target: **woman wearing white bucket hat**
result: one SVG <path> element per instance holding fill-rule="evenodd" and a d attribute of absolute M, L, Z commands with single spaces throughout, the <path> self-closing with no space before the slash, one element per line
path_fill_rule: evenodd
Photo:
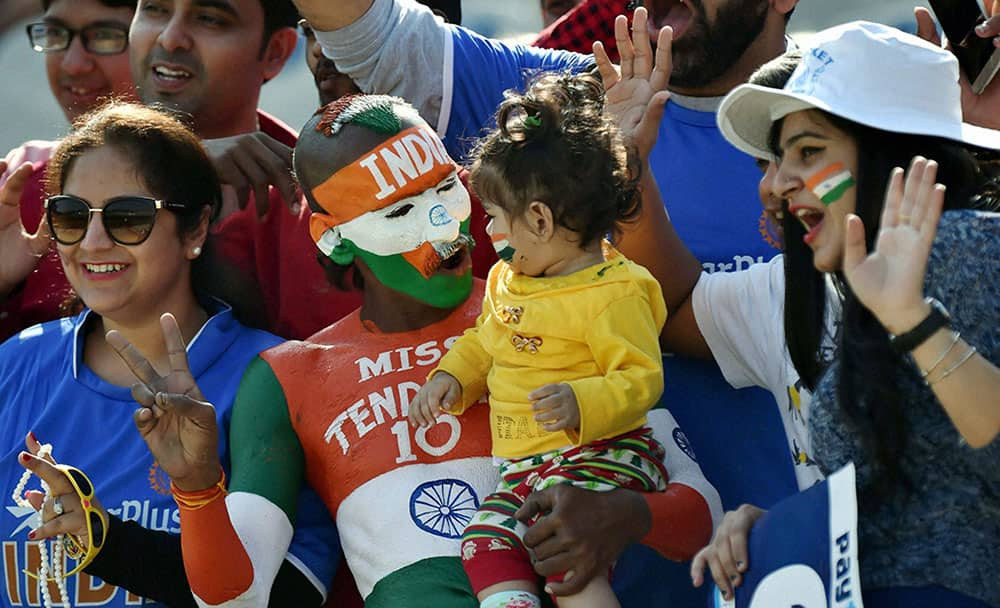
<path fill-rule="evenodd" d="M 720 129 L 735 146 L 755 156 L 777 158 L 774 193 L 787 201 L 784 320 L 788 349 L 806 385 L 811 388 L 822 370 L 819 354 L 825 296 L 823 273 L 836 273 L 845 294 L 841 342 L 835 359 L 816 386 L 809 425 L 815 459 L 830 472 L 854 459 L 863 501 L 860 521 L 862 578 L 868 606 L 882 603 L 890 589 L 908 588 L 907 606 L 944 587 L 961 593 L 947 597 L 948 605 L 998 605 L 1000 596 L 989 571 L 998 558 L 1000 476 L 995 465 L 1000 455 L 1000 408 L 998 274 L 1000 215 L 966 210 L 943 214 L 932 248 L 939 209 L 997 208 L 997 193 L 984 194 L 984 177 L 962 144 L 1000 149 L 1000 132 L 962 124 L 957 62 L 947 51 L 882 25 L 858 22 L 819 32 L 783 91 L 743 84 L 725 99 L 719 111 Z M 693 572 L 710 564 L 716 581 L 728 594 L 746 569 L 745 532 L 762 511 L 755 510 L 735 533 L 743 536 L 741 549 L 728 549 L 735 536 L 717 540 L 694 560 Z M 875 254 L 865 259 L 875 240 L 875 229 L 867 237 L 854 213 L 869 227 L 881 226 Z M 939 162 L 914 158 L 904 187 L 901 166 L 920 153 Z M 921 297 L 933 295 L 951 312 L 951 319 Z"/>
<path fill-rule="evenodd" d="M 665 337 L 667 347 L 714 357 L 730 382 L 764 385 L 793 379 L 800 397 L 817 387 L 821 404 L 808 413 L 804 399 L 800 414 L 811 421 L 813 453 L 829 472 L 855 459 L 863 489 L 861 560 L 867 605 L 982 606 L 999 602 L 986 566 L 995 563 L 1000 524 L 996 515 L 1000 419 L 996 395 L 1000 391 L 997 289 L 1000 220 L 996 214 L 965 210 L 944 214 L 937 240 L 933 241 L 941 207 L 996 209 L 999 195 L 963 144 L 1000 149 L 1000 133 L 961 124 L 957 63 L 948 52 L 888 27 L 857 22 L 819 33 L 784 91 L 746 85 L 735 90 L 718 115 L 724 132 L 743 151 L 780 162 L 773 189 L 798 214 L 784 213 L 786 256 L 743 272 L 702 275 L 691 298 L 673 315 L 683 330 Z M 706 564 L 727 598 L 748 568 L 747 531 L 764 512 L 748 505 L 726 516 L 712 543 L 693 560 L 692 575 L 699 585 Z M 663 280 L 686 261 L 675 235 L 646 217 L 643 240 L 629 254 Z M 613 88 L 630 79 L 650 80 L 638 86 L 657 91 L 648 66 L 623 79 L 599 61 L 609 94 L 609 110 L 630 112 L 643 100 L 628 83 L 617 92 Z M 832 277 L 846 295 L 845 347 L 836 354 L 840 360 L 820 383 L 828 352 L 837 349 L 826 334 L 829 315 L 839 318 L 839 298 L 827 287 Z M 920 322 L 929 312 L 923 300 L 925 268 L 926 290 L 952 308 L 951 330 Z M 846 216 L 856 211 L 869 227 L 881 224 L 877 252 L 866 259 L 861 223 L 854 218 L 845 257 Z M 920 153 L 940 162 L 915 161 L 904 189 L 901 169 L 893 173 L 890 197 L 884 197 L 892 168 L 905 165 Z M 888 348 L 888 331 L 898 332 L 897 348 L 912 355 L 914 364 Z M 848 409 L 837 406 L 846 384 L 848 392 Z M 768 69 L 779 73 L 787 68 L 769 64 Z"/>

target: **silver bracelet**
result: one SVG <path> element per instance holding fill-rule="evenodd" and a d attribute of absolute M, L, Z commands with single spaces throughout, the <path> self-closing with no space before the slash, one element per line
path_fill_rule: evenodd
<path fill-rule="evenodd" d="M 944 379 L 971 358 L 977 351 L 975 346 L 970 345 L 969 349 L 966 352 L 957 362 L 943 372 L 943 374 L 938 378 L 928 383 L 929 387 L 930 386 Z"/>
<path fill-rule="evenodd" d="M 952 331 L 953 337 L 949 345 L 926 371 L 921 370 L 921 378 L 924 380 L 938 367 L 952 350 L 960 338 L 960 332 L 956 331 Z"/>

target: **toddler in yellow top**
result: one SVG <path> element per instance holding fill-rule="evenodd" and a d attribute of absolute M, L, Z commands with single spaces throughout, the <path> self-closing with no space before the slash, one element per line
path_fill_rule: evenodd
<path fill-rule="evenodd" d="M 474 326 L 455 342 L 409 407 L 411 423 L 429 427 L 442 412 L 459 415 L 489 392 L 493 453 L 500 460 L 501 482 L 496 493 L 485 499 L 462 537 L 463 564 L 483 608 L 540 606 L 537 581 L 512 516 L 529 492 L 563 482 L 598 491 L 622 487 L 645 491 L 663 490 L 667 476 L 662 464 L 663 450 L 645 426 L 646 416 L 663 391 L 663 377 L 658 336 L 668 315 L 659 285 L 647 270 L 619 254 L 603 237 L 638 214 L 641 200 L 618 131 L 603 113 L 601 84 L 589 75 L 547 75 L 536 80 L 524 95 L 509 94 L 497 112 L 497 129 L 479 142 L 470 179 L 490 220 L 487 229 L 501 258 L 489 274 L 482 312 Z M 605 576 L 596 578 L 578 595 L 558 598 L 560 607 L 619 605 Z"/>

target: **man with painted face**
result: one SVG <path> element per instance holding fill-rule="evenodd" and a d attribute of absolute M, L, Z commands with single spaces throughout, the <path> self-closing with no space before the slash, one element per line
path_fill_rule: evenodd
<path fill-rule="evenodd" d="M 716 127 L 716 109 L 727 91 L 747 79 L 754 69 L 786 50 L 785 22 L 798 0 L 647 0 L 650 17 L 631 26 L 655 39 L 659 26 L 672 26 L 673 71 L 669 85 L 672 92 L 649 160 L 675 229 L 708 272 L 734 271 L 771 258 L 779 252 L 760 232 L 764 216 L 756 200 L 760 175 L 753 158 L 733 148 Z M 438 130 L 452 156 L 462 161 L 471 139 L 490 126 L 504 89 L 522 89 L 527 72 L 550 69 L 584 70 L 591 62 L 588 56 L 511 45 L 485 39 L 468 30 L 439 23 L 411 0 L 294 0 L 302 16 L 309 20 L 325 53 L 365 91 L 402 96 L 419 109 L 426 120 Z M 688 434 L 703 470 L 719 489 L 727 509 L 745 502 L 771 504 L 798 491 L 793 453 L 783 447 L 787 443 L 779 411 L 772 396 L 759 389 L 732 389 L 713 362 L 670 356 L 664 358 L 665 403 Z M 690 604 L 704 599 L 676 597 L 676 593 L 690 593 L 686 569 L 663 562 L 658 565 L 674 574 L 639 584 L 642 590 L 655 583 L 675 601 Z M 538 561 L 535 568 L 550 575 L 569 568 L 595 568 L 594 562 L 567 562 L 564 555 Z M 566 530 L 568 521 L 578 521 L 582 529 L 591 519 L 590 512 L 566 510 L 559 531 Z M 682 302 L 666 298 L 670 315 L 663 334 L 670 337 Z M 627 257 L 644 244 L 631 245 L 627 229 L 618 247 Z M 697 276 L 656 276 L 662 284 L 695 281 Z M 633 567 L 619 568 L 616 584 L 624 585 Z M 651 596 L 644 590 L 633 597 L 639 605 Z M 525 540 L 530 545 L 551 539 L 546 536 Z M 555 497 L 550 500 L 543 507 L 559 506 Z M 569 585 L 560 590 L 569 593 L 580 590 Z M 634 554 L 624 554 L 626 564 Z"/>
<path fill-rule="evenodd" d="M 360 148 L 373 151 L 349 164 L 335 154 L 327 158 L 336 169 L 299 164 L 296 169 L 302 183 L 318 183 L 314 171 L 329 175 L 306 196 L 315 211 L 310 219 L 310 232 L 321 252 L 338 266 L 356 265 L 357 272 L 418 301 L 438 309 L 449 309 L 466 300 L 472 283 L 469 258 L 472 243 L 469 234 L 471 207 L 469 195 L 458 179 L 456 167 L 439 140 L 401 100 L 349 95 L 326 107 L 316 127 L 332 137 L 346 125 L 355 132 L 351 140 L 359 146 L 337 151 L 343 154 Z M 301 156 L 308 157 L 315 142 L 307 139 L 299 146 Z M 355 117 L 362 126 L 367 121 L 384 121 L 367 130 L 351 123 Z"/>
<path fill-rule="evenodd" d="M 180 501 L 201 506 L 181 511 L 184 562 L 201 605 L 262 606 L 294 521 L 294 489 L 305 476 L 336 518 L 346 559 L 368 608 L 478 607 L 459 557 L 462 530 L 498 480 L 491 458 L 487 407 L 473 407 L 461 419 L 445 414 L 434 427 L 413 430 L 406 419 L 409 405 L 429 371 L 482 310 L 483 282 L 470 276 L 469 200 L 439 139 L 411 106 L 394 97 L 353 95 L 328 106 L 306 125 L 295 150 L 295 169 L 313 213 L 309 226 L 331 281 L 340 281 L 348 271 L 364 292 L 361 308 L 304 342 L 290 342 L 262 354 L 250 367 L 237 397 L 231 429 L 233 476 L 227 498 L 219 486 L 219 470 L 211 443 L 213 419 L 210 407 L 183 394 L 190 386 L 145 401 L 135 420 L 152 452 L 179 484 L 192 491 L 174 491 Z M 680 431 L 664 409 L 649 422 L 669 449 L 665 462 L 671 481 L 666 492 L 650 495 L 671 514 L 647 539 L 667 554 L 686 555 L 711 528 L 710 504 L 718 507 L 717 497 L 691 460 L 669 438 Z M 612 536 L 628 536 L 634 528 L 627 520 L 642 516 L 623 509 L 609 513 Z M 123 343 L 114 345 L 125 358 L 131 356 Z M 224 559 L 230 568 L 215 568 Z"/>

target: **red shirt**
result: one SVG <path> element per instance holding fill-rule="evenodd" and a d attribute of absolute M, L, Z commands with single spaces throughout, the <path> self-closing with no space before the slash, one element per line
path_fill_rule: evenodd
<path fill-rule="evenodd" d="M 540 33 L 532 45 L 541 48 L 559 49 L 591 55 L 593 42 L 598 40 L 602 42 L 612 62 L 619 63 L 619 56 L 613 28 L 614 18 L 620 14 L 627 15 L 631 21 L 631 11 L 627 9 L 631 2 L 624 0 L 584 0 Z"/>
<path fill-rule="evenodd" d="M 263 295 L 269 330 L 284 338 L 303 339 L 336 321 L 360 306 L 361 293 L 341 291 L 330 285 L 316 257 L 319 252 L 308 232 L 308 206 L 303 203 L 298 215 L 291 214 L 275 188 L 270 190 L 270 212 L 259 222 L 253 203 L 223 219 L 212 230 L 220 257 L 256 280 Z M 64 274 L 54 242 L 36 268 L 7 298 L 0 300 L 0 342 L 30 326 L 74 313 L 75 295 Z M 34 169 L 22 194 L 20 209 L 22 222 L 26 230 L 34 232 L 42 219 L 45 194 L 44 176 L 49 158 L 59 142 L 30 142 L 9 153 L 10 172 L 25 161 L 33 161 Z M 476 276 L 484 278 L 497 258 L 485 230 L 485 216 L 477 199 L 473 198 L 472 233 L 479 245 L 473 250 L 473 271 Z M 290 127 L 263 112 L 259 112 L 259 124 L 263 132 L 288 146 L 294 146 L 298 135 Z"/>
<path fill-rule="evenodd" d="M 74 294 L 65 276 L 53 241 L 33 272 L 5 298 L 0 298 L 0 341 L 5 340 L 26 327 L 73 313 Z M 23 190 L 20 202 L 21 221 L 26 231 L 34 233 L 42 220 L 45 195 L 44 179 L 48 161 L 59 142 L 36 142 L 27 143 L 8 154 L 9 167 L 0 184 L 23 162 L 32 162 L 34 169 Z"/>

